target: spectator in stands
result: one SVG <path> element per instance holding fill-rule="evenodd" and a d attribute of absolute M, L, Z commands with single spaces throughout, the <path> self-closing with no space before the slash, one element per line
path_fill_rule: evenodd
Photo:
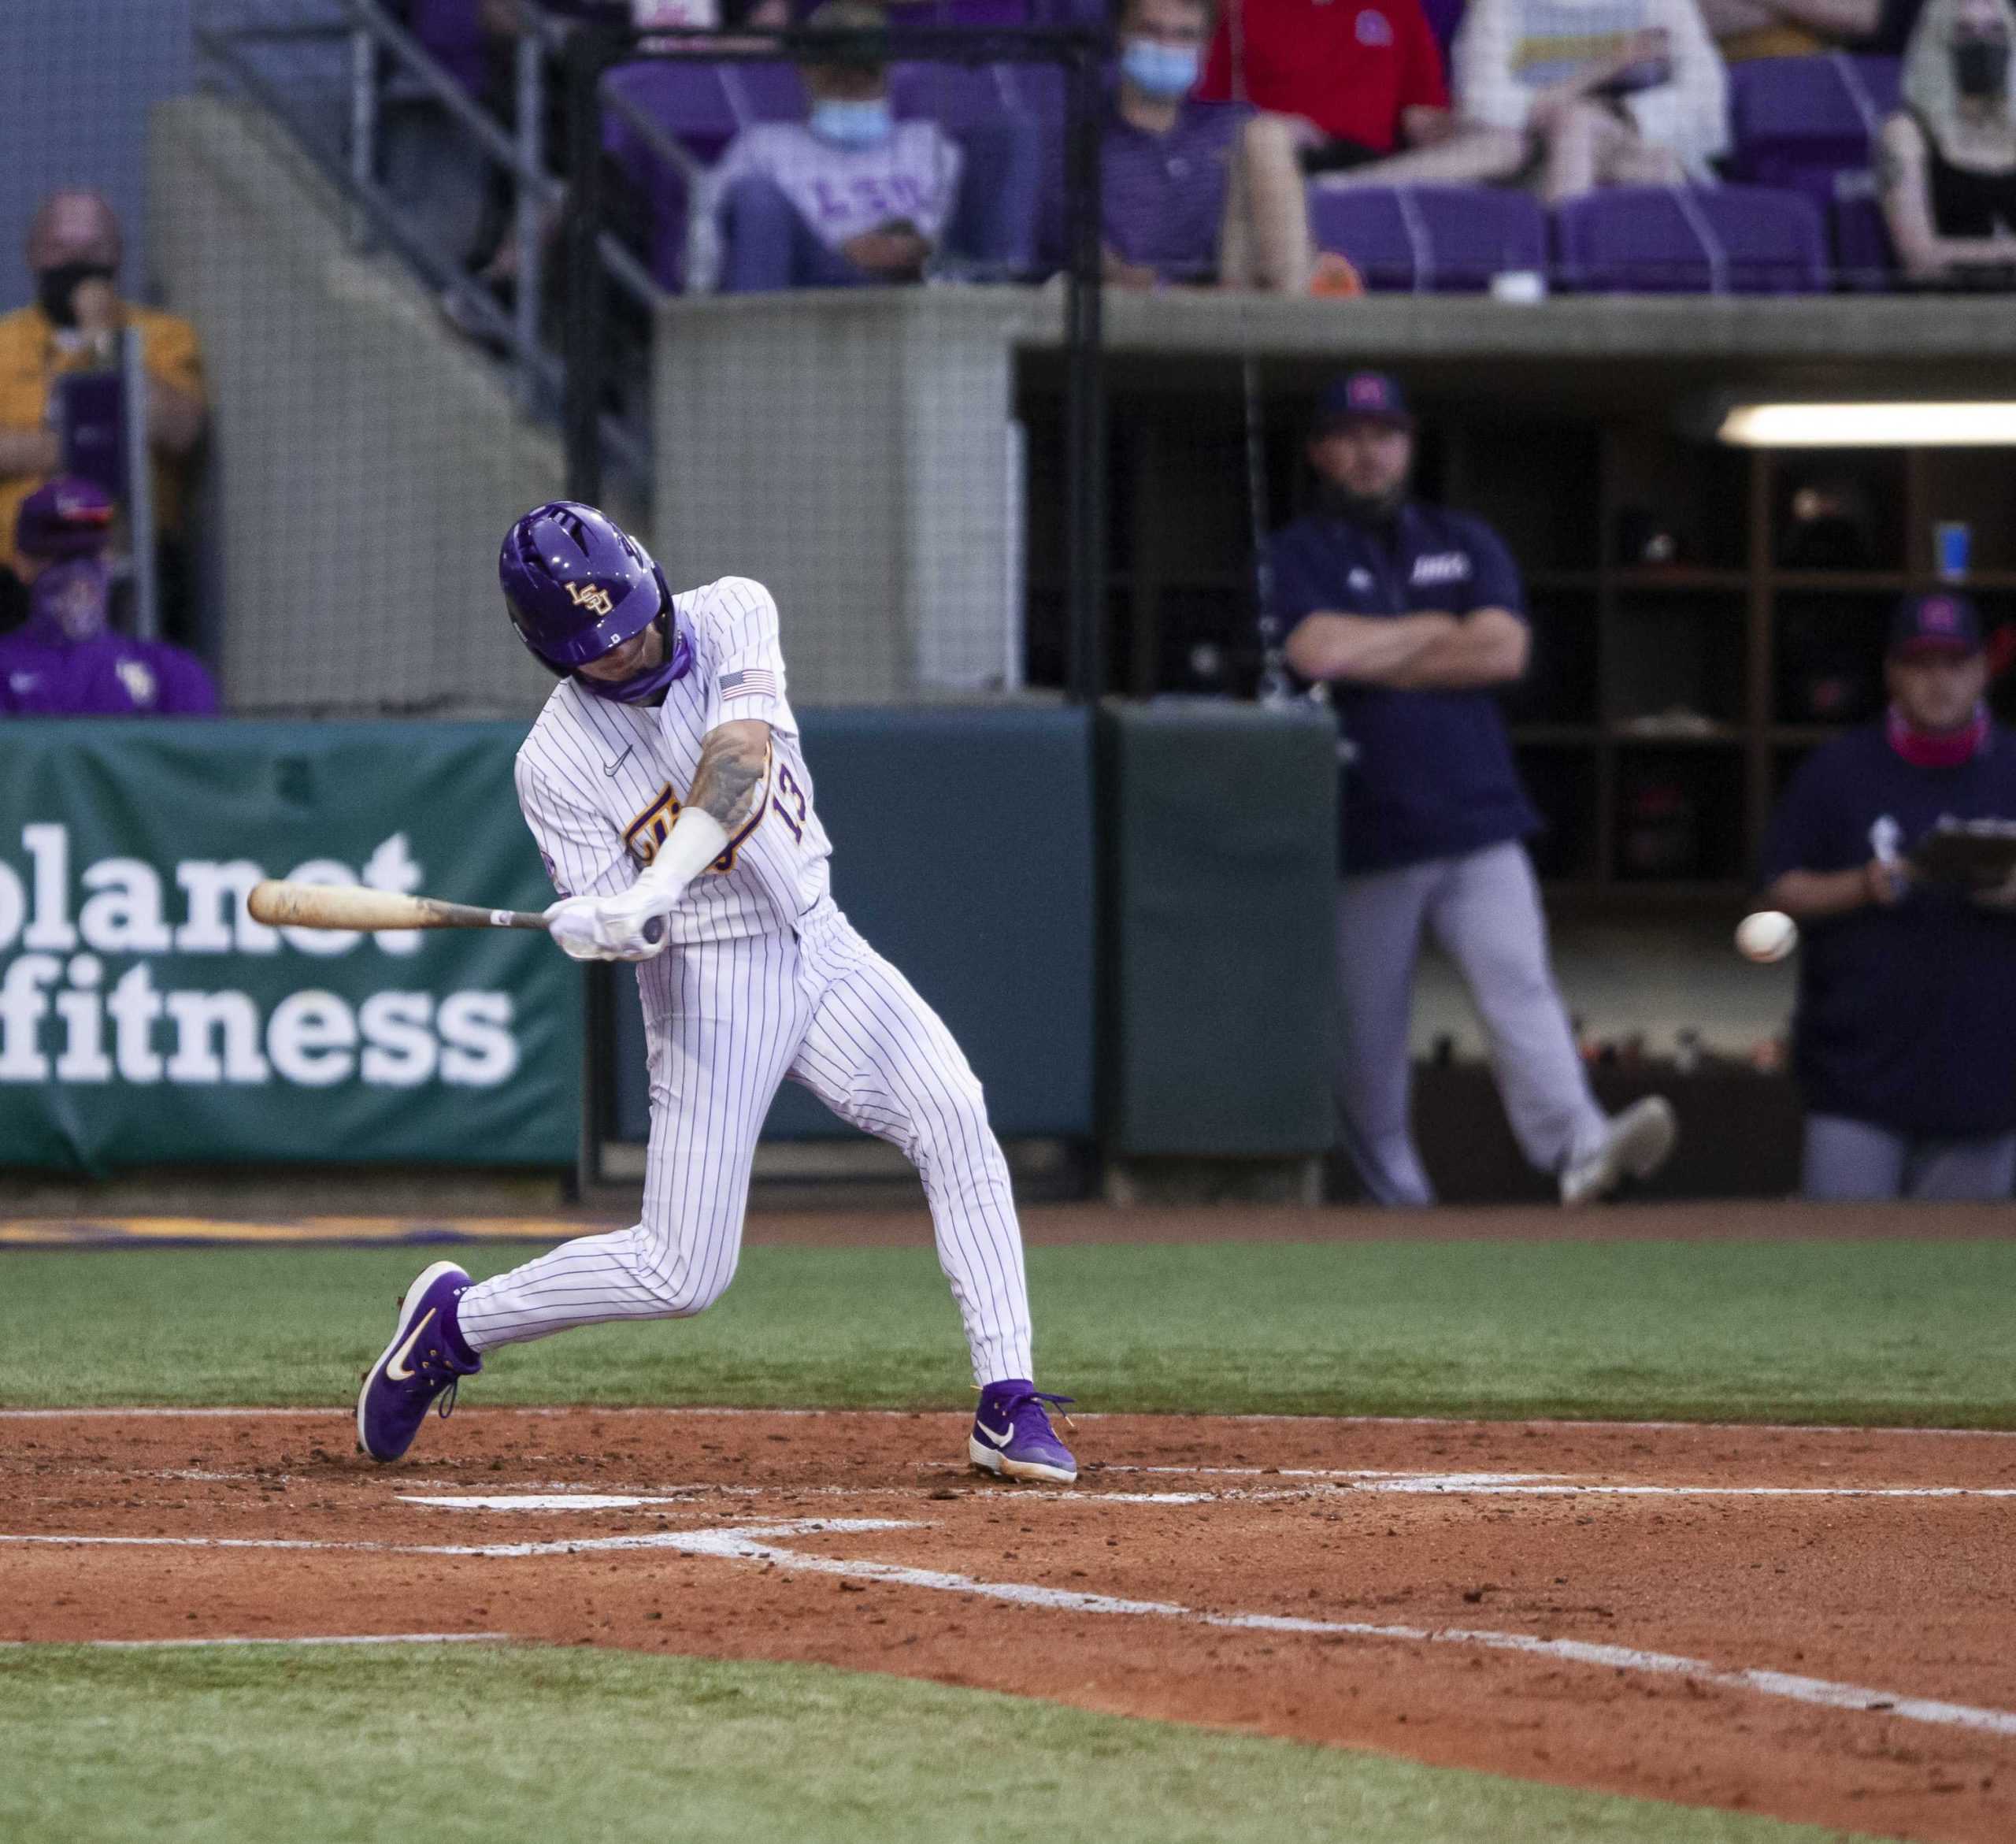
<path fill-rule="evenodd" d="M 1371 1197 L 1385 1204 L 1429 1204 L 1434 1196 L 1410 1131 L 1410 1026 L 1414 970 L 1423 927 L 1431 929 L 1467 980 L 1484 1024 L 1509 1120 L 1532 1164 L 1558 1176 L 1563 1203 L 1589 1201 L 1662 1163 L 1675 1137 L 1671 1108 L 1650 1096 L 1612 1119 L 1594 1100 L 1551 970 L 1537 882 L 1523 841 L 1540 824 L 1519 781 L 1495 690 L 1521 677 L 1529 649 L 1521 582 L 1502 540 L 1481 521 L 1410 498 L 1414 425 L 1398 384 L 1384 374 L 1361 372 L 1336 380 L 1321 397 L 1306 453 L 1320 494 L 1316 508 L 1269 540 L 1274 621 L 1286 629 L 1286 662 L 1304 682 L 1327 685 L 1351 755 L 1343 775 L 1337 966 L 1342 1018 L 1336 1090 L 1345 1144 Z"/>
<path fill-rule="evenodd" d="M 183 578 L 179 539 L 187 466 L 202 438 L 206 418 L 200 357 L 195 330 L 185 319 L 124 302 L 115 285 L 123 251 L 120 224 L 110 205 L 96 192 L 68 189 L 52 195 L 36 213 L 28 236 L 27 258 L 36 285 L 36 301 L 0 318 L 0 563 L 11 562 L 16 518 L 24 500 L 63 466 L 62 441 L 54 421 L 59 379 L 69 374 L 109 369 L 118 365 L 119 336 L 128 326 L 138 328 L 148 380 L 149 437 L 156 465 L 153 484 L 155 518 L 167 554 L 164 582 L 171 586 Z"/>
<path fill-rule="evenodd" d="M 1451 110 L 1441 58 L 1418 0 L 1229 0 L 1214 35 L 1198 95 L 1206 100 L 1241 102 L 1289 120 L 1303 171 L 1332 184 L 1480 183 L 1512 177 L 1525 158 L 1521 136 L 1483 128 Z"/>
<path fill-rule="evenodd" d="M 1309 219 L 1292 124 L 1285 117 L 1258 113 L 1242 103 L 1192 100 L 1211 20 L 1210 0 L 1124 0 L 1117 25 L 1120 46 L 1117 81 L 1102 146 L 1102 217 L 1106 278 L 1114 284 L 1136 288 L 1219 280 L 1229 285 L 1300 294 L 1308 288 L 1313 269 Z"/>
<path fill-rule="evenodd" d="M 92 482 L 61 477 L 36 489 L 22 504 L 13 529 L 14 572 L 27 588 L 28 616 L 24 624 L 0 636 L 0 713 L 13 715 L 214 715 L 219 704 L 208 671 L 193 656 L 171 644 L 129 639 L 111 628 L 112 571 L 106 556 L 115 511 L 111 499 Z"/>
<path fill-rule="evenodd" d="M 1729 147 L 1726 72 L 1694 0 L 1472 0 L 1454 48 L 1454 91 L 1465 117 L 1528 138 L 1536 188 L 1551 204 L 1608 184 L 1713 183 L 1710 162 Z"/>
<path fill-rule="evenodd" d="M 1801 765 L 1773 821 L 1764 858 L 1765 903 L 1797 918 L 1803 929 L 1793 1065 L 1806 1106 L 1803 1189 L 1814 1200 L 2008 1199 L 2016 1165 L 2016 896 L 2003 890 L 1977 896 L 1914 883 L 1899 855 L 1942 817 L 2016 822 L 2016 735 L 1991 722 L 1984 699 L 1987 670 L 1978 614 L 1963 596 L 1942 592 L 1907 597 L 1894 614 L 1884 673 L 1891 703 L 1886 718 L 1828 744 Z"/>
<path fill-rule="evenodd" d="M 2010 65 L 2016 20 L 2007 0 L 1928 0 L 1910 41 L 1901 80 L 1903 106 L 1886 121 L 1881 131 L 1878 165 L 1879 193 L 1897 258 L 1906 276 L 1920 284 L 1950 287 L 2006 288 L 2016 281 L 2016 106 L 2012 106 Z"/>
<path fill-rule="evenodd" d="M 917 282 L 938 248 L 956 203 L 962 160 L 959 149 L 933 121 L 894 120 L 880 35 L 888 29 L 884 10 L 860 0 L 827 0 L 807 21 L 808 32 L 833 35 L 836 43 L 802 67 L 811 111 L 806 124 L 763 123 L 743 132 L 726 150 L 696 202 L 693 284 L 728 292 Z M 1025 206 L 1033 206 L 1033 169 Z"/>

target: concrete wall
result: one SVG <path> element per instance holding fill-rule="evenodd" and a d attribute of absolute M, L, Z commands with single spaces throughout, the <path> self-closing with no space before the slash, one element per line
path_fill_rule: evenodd
<path fill-rule="evenodd" d="M 190 96 L 156 110 L 151 187 L 160 265 L 170 306 L 193 319 L 204 342 L 214 405 L 209 518 L 217 545 L 222 665 L 227 700 L 235 711 L 524 714 L 534 710 L 551 681 L 522 650 L 503 620 L 495 577 L 497 544 L 515 515 L 561 488 L 561 462 L 555 437 L 520 417 L 502 372 L 447 326 L 430 296 L 391 258 L 359 255 L 347 242 L 339 203 L 280 129 L 250 109 L 213 98 Z"/>
<path fill-rule="evenodd" d="M 28 221 L 39 199 L 59 186 L 85 184 L 107 193 L 121 213 L 128 237 L 127 288 L 144 296 L 151 271 L 145 179 L 148 114 L 155 101 L 186 92 L 191 85 L 191 0 L 4 0 L 7 80 L 0 122 L 0 307 L 12 307 L 28 298 L 30 285 L 20 246 Z"/>
<path fill-rule="evenodd" d="M 924 289 L 667 301 L 658 319 L 654 380 L 658 463 L 652 526 L 669 572 L 684 582 L 734 573 L 761 577 L 777 595 L 785 621 L 794 697 L 834 704 L 1001 689 L 1020 674 L 1020 470 L 1010 429 L 1014 353 L 1040 302 L 1027 291 Z"/>

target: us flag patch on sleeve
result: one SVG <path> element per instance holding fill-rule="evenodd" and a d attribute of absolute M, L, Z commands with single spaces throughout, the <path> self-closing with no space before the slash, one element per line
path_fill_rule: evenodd
<path fill-rule="evenodd" d="M 724 697 L 748 696 L 775 697 L 777 682 L 774 674 L 765 669 L 748 668 L 724 673 L 718 681 L 719 689 Z"/>

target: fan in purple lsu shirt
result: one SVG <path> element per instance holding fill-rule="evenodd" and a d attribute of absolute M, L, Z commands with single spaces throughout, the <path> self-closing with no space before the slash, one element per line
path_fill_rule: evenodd
<path fill-rule="evenodd" d="M 76 479 L 57 479 L 39 489 L 23 503 L 17 525 L 17 573 L 27 589 L 28 615 L 21 625 L 0 636 L 0 713 L 17 715 L 213 715 L 218 709 L 217 693 L 206 670 L 193 656 L 169 644 L 135 640 L 110 627 L 112 571 L 106 558 L 113 513 L 113 503 L 97 485 Z"/>

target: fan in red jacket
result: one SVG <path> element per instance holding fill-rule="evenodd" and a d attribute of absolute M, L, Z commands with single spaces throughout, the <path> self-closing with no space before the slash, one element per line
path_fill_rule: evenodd
<path fill-rule="evenodd" d="M 1487 182 L 1513 178 L 1527 158 L 1525 137 L 1466 124 L 1452 113 L 1440 54 L 1418 0 L 1230 0 L 1218 23 L 1198 95 L 1202 100 L 1239 100 L 1295 122 L 1303 170 L 1329 184 Z"/>

